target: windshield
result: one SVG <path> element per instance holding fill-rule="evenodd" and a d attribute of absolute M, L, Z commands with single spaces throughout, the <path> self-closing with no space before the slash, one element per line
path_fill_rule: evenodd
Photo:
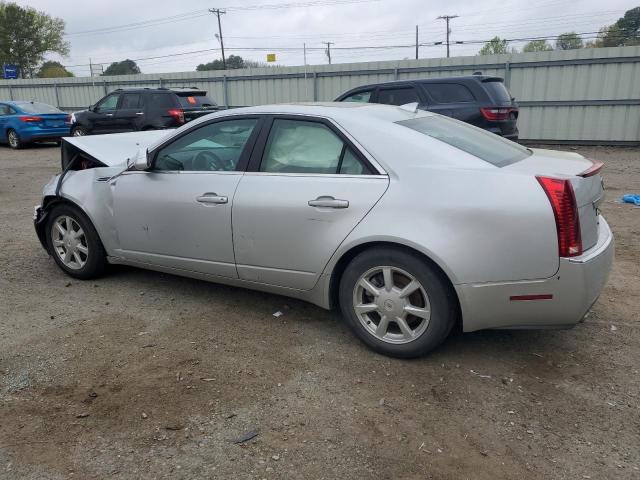
<path fill-rule="evenodd" d="M 180 103 L 183 108 L 190 108 L 207 107 L 216 106 L 216 103 L 210 99 L 203 93 L 199 93 L 181 93 L 177 94 Z"/>
<path fill-rule="evenodd" d="M 34 102 L 25 102 L 23 103 L 16 103 L 17 106 L 26 113 L 33 114 L 46 114 L 50 113 L 52 114 L 65 113 L 60 110 L 50 105 L 42 103 Z"/>
<path fill-rule="evenodd" d="M 399 124 L 452 146 L 477 157 L 497 167 L 503 167 L 524 159 L 531 154 L 529 150 L 516 143 L 507 140 L 495 134 L 473 127 L 461 122 L 442 116 L 430 116 L 395 122 Z"/>

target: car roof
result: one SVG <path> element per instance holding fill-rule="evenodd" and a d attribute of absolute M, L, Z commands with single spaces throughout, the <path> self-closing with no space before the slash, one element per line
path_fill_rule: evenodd
<path fill-rule="evenodd" d="M 373 88 L 380 86 L 384 86 L 403 85 L 409 83 L 467 83 L 471 82 L 480 83 L 487 81 L 503 81 L 505 80 L 501 77 L 486 75 L 469 75 L 465 76 L 437 77 L 411 79 L 390 81 L 388 82 L 381 82 L 364 85 L 349 90 L 349 92 L 362 89 Z"/>
<path fill-rule="evenodd" d="M 120 88 L 113 91 L 117 92 L 130 93 L 148 92 L 150 91 L 162 93 L 182 93 L 186 92 L 199 93 L 206 93 L 206 91 L 195 87 L 178 87 L 174 88 L 158 87 L 134 87 L 132 88 Z"/>

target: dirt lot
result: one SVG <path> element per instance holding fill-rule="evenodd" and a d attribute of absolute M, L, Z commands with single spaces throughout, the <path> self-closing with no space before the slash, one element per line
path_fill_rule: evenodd
<path fill-rule="evenodd" d="M 491 331 L 453 336 L 430 357 L 415 361 L 392 360 L 370 352 L 351 336 L 335 314 L 290 299 L 129 268 L 116 268 L 101 280 L 84 282 L 67 278 L 41 248 L 31 226 L 32 206 L 38 202 L 41 186 L 59 169 L 59 153 L 56 147 L 38 147 L 16 152 L 0 146 L 0 479 L 120 478 L 463 479 L 531 478 L 540 479 L 640 479 L 640 209 L 615 202 L 624 192 L 640 193 L 640 149 L 580 148 L 580 152 L 605 161 L 608 198 L 602 210 L 616 234 L 617 258 L 608 286 L 584 324 L 567 331 Z M 232 441 L 253 430 L 259 435 L 242 445 Z M 272 314 L 280 309 L 285 314 L 277 319 Z"/>

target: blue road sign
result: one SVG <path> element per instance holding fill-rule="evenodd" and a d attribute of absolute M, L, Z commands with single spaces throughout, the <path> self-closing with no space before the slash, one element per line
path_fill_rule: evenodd
<path fill-rule="evenodd" d="M 18 77 L 18 67 L 15 65 L 8 64 L 4 64 L 3 67 L 3 73 L 4 79 L 17 79 Z"/>

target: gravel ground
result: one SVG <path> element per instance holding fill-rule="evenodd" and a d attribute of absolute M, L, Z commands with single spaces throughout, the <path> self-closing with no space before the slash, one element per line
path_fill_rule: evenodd
<path fill-rule="evenodd" d="M 640 209 L 615 201 L 624 193 L 640 193 L 640 149 L 581 148 L 577 151 L 605 161 L 608 196 L 602 210 L 616 234 L 617 258 L 607 287 L 585 322 L 568 331 L 491 331 L 454 335 L 430 357 L 408 362 L 386 358 L 368 351 L 347 330 L 336 315 L 296 300 L 130 268 L 115 268 L 101 280 L 82 282 L 66 277 L 40 247 L 30 220 L 43 184 L 59 169 L 59 149 L 45 145 L 15 152 L 0 146 L 0 478 L 17 479 L 108 478 L 472 479 L 523 478 L 548 479 L 640 479 L 640 266 Z M 232 443 L 253 430 L 258 435 L 243 444 Z"/>

